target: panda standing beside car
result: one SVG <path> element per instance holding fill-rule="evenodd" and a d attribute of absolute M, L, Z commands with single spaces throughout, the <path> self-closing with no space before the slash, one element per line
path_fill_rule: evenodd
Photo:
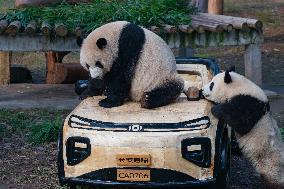
<path fill-rule="evenodd" d="M 271 115 L 268 99 L 263 90 L 251 81 L 240 75 L 234 72 L 226 71 L 215 76 L 210 83 L 203 87 L 202 92 L 205 98 L 217 104 L 211 110 L 213 115 L 219 119 L 223 119 L 235 130 L 239 145 L 244 155 L 248 158 L 259 173 L 265 182 L 267 189 L 284 189 L 284 145 L 280 135 L 279 129 L 276 122 Z"/>

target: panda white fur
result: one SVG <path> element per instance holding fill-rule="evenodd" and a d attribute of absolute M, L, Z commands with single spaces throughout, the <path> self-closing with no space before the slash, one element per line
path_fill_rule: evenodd
<path fill-rule="evenodd" d="M 205 98 L 216 103 L 217 103 L 212 109 L 212 114 L 218 118 L 224 119 L 236 132 L 236 136 L 240 147 L 243 153 L 251 162 L 264 180 L 267 188 L 271 189 L 275 188 L 279 189 L 284 187 L 284 147 L 276 121 L 271 116 L 269 104 L 267 97 L 261 88 L 246 78 L 234 72 L 226 71 L 215 76 L 210 83 L 203 87 L 202 92 Z"/>
<path fill-rule="evenodd" d="M 100 102 L 100 106 L 108 108 L 122 105 L 125 99 L 129 99 L 135 101 L 140 102 L 142 107 L 147 108 L 154 108 L 168 104 L 175 100 L 181 93 L 184 87 L 184 81 L 177 76 L 175 57 L 170 49 L 164 41 L 159 36 L 148 30 L 131 23 L 123 21 L 117 21 L 102 26 L 91 32 L 83 42 L 80 54 L 80 62 L 83 67 L 90 72 L 91 77 L 96 80 L 102 79 L 106 87 L 106 96 L 108 97 Z M 82 98 L 94 95 L 89 91 L 84 93 Z"/>

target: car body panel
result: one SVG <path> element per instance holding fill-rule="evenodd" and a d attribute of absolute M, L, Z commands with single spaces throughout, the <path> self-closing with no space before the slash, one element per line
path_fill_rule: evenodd
<path fill-rule="evenodd" d="M 209 184 L 215 182 L 214 174 L 216 134 L 218 129 L 219 121 L 210 112 L 212 105 L 208 100 L 189 101 L 183 94 L 174 103 L 158 108 L 149 110 L 141 108 L 139 103 L 135 102 L 127 102 L 121 106 L 108 109 L 100 107 L 98 104 L 101 99 L 106 98 L 101 96 L 90 97 L 81 102 L 67 117 L 64 122 L 59 141 L 59 178 L 62 183 L 101 185 L 132 186 L 188 186 Z M 210 144 L 209 148 L 210 154 L 209 165 L 203 167 L 184 158 L 182 152 L 182 141 L 191 139 L 207 139 Z M 211 80 L 212 75 L 205 65 L 178 64 L 179 74 L 192 85 L 200 89 L 203 85 Z M 68 163 L 67 152 L 67 142 L 69 138 L 83 137 L 89 142 L 90 148 L 90 154 L 80 162 L 72 164 Z M 150 170 L 153 177 L 149 182 L 128 182 L 115 180 L 118 169 Z M 122 155 L 151 156 L 151 161 L 150 165 L 144 166 L 119 165 L 117 158 L 118 155 Z M 201 145 L 192 145 L 188 151 L 193 152 L 199 149 Z M 160 174 L 167 176 L 167 178 L 158 178 Z M 78 147 L 86 145 L 76 142 Z M 131 129 L 135 127 L 139 129 Z"/>

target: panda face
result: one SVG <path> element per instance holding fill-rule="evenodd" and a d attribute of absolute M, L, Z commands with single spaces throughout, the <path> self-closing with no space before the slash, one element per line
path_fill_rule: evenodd
<path fill-rule="evenodd" d="M 107 40 L 104 38 L 99 38 L 97 39 L 92 36 L 88 36 L 84 41 L 81 49 L 80 58 L 80 62 L 83 67 L 88 71 L 90 72 L 90 76 L 95 79 L 102 79 L 105 74 L 106 73 L 110 70 L 112 63 L 112 52 L 111 47 L 109 47 Z"/>
<path fill-rule="evenodd" d="M 90 76 L 95 79 L 102 79 L 106 73 L 110 71 L 113 63 L 117 57 L 118 51 L 118 43 L 119 33 L 117 28 L 113 28 L 109 25 L 105 25 L 91 32 L 83 42 L 80 53 L 80 63 L 86 70 L 90 72 Z"/>
<path fill-rule="evenodd" d="M 229 101 L 234 97 L 240 95 L 248 95 L 252 97 L 256 98 L 262 101 L 266 102 L 268 101 L 267 97 L 261 88 L 243 76 L 238 74 L 234 72 L 226 71 L 215 76 L 210 83 L 206 84 L 202 89 L 202 93 L 206 99 L 216 103 L 223 103 Z"/>
<path fill-rule="evenodd" d="M 227 101 L 230 97 L 232 89 L 232 86 L 233 84 L 231 76 L 229 72 L 224 72 L 226 73 L 221 73 L 215 76 L 210 83 L 207 84 L 203 87 L 202 92 L 205 98 L 213 102 L 217 103 L 221 103 Z"/>

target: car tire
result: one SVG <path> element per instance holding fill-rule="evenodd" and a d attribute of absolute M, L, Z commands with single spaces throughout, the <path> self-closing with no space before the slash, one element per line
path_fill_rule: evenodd
<path fill-rule="evenodd" d="M 219 151 L 220 155 L 219 158 L 217 175 L 218 175 L 216 179 L 216 188 L 221 189 L 225 189 L 229 187 L 230 181 L 230 175 L 231 157 L 231 144 L 230 139 L 228 136 L 228 132 L 225 128 L 222 136 L 221 145 Z"/>

